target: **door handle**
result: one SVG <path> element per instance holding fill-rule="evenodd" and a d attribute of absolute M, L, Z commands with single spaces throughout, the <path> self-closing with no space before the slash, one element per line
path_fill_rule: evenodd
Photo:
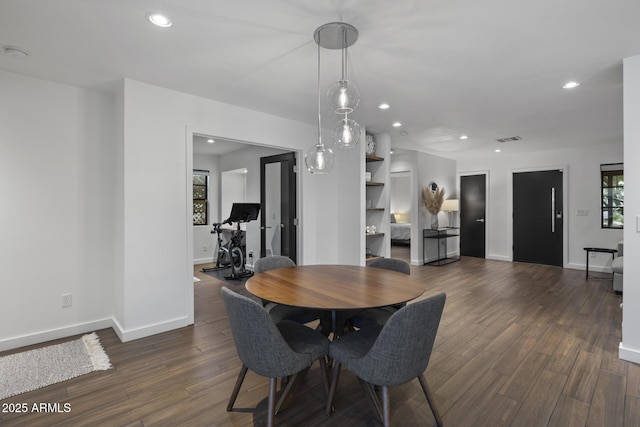
<path fill-rule="evenodd" d="M 479 218 L 481 219 L 477 219 L 474 221 L 484 223 L 485 221 L 485 219 L 483 218 Z"/>
<path fill-rule="evenodd" d="M 555 189 L 553 186 L 551 189 L 551 232 L 555 234 L 555 203 L 556 205 L 555 196 Z"/>
<path fill-rule="evenodd" d="M 269 229 L 273 227 L 267 226 L 265 227 L 260 227 L 261 230 Z"/>

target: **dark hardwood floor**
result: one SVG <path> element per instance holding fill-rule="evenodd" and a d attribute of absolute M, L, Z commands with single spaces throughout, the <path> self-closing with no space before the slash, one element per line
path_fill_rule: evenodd
<path fill-rule="evenodd" d="M 640 426 L 640 366 L 617 359 L 621 331 L 621 297 L 612 291 L 610 279 L 584 278 L 584 272 L 553 267 L 465 258 L 443 267 L 412 266 L 412 273 L 423 280 L 427 288 L 426 296 L 446 291 L 447 301 L 431 361 L 426 374 L 446 426 Z M 196 284 L 196 322 L 193 326 L 122 344 L 111 329 L 97 332 L 115 368 L 94 373 L 1 401 L 3 410 L 7 403 L 69 403 L 72 411 L 65 413 L 0 413 L 1 426 L 247 426 L 264 425 L 268 380 L 249 372 L 236 403 L 237 411 L 226 412 L 226 405 L 240 367 L 219 290 L 225 283 L 199 272 L 198 266 L 194 274 L 202 280 Z M 301 384 L 290 406 L 275 418 L 279 426 L 376 426 L 377 422 L 354 376 L 343 370 L 336 396 L 335 412 L 330 418 L 324 415 L 325 396 L 316 363 Z M 430 426 L 434 421 L 417 381 L 391 389 L 392 424 L 400 426 Z M 243 285 L 227 285 L 237 289 Z"/>

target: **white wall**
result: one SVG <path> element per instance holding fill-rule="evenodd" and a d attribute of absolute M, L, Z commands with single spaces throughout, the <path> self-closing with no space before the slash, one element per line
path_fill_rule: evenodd
<path fill-rule="evenodd" d="M 597 147 L 534 153 L 518 156 L 505 156 L 503 152 L 484 159 L 462 160 L 458 161 L 458 174 L 467 174 L 479 171 L 489 171 L 487 231 L 487 258 L 512 261 L 512 176 L 514 172 L 525 170 L 536 170 L 566 168 L 567 194 L 564 194 L 565 204 L 564 216 L 567 242 L 565 242 L 566 251 L 565 268 L 585 269 L 585 246 L 615 248 L 622 235 L 622 230 L 600 229 L 600 164 L 623 162 L 623 144 L 610 144 Z M 611 256 L 599 256 L 590 260 L 590 268 L 604 270 L 610 269 Z M 588 212 L 588 216 L 577 216 L 579 210 Z M 625 176 L 628 169 L 625 164 Z"/>
<path fill-rule="evenodd" d="M 112 100 L 76 88 L 0 71 L 0 194 L 3 198 L 0 213 L 0 281 L 4 293 L 0 301 L 0 350 L 86 331 L 90 328 L 111 326 L 111 288 L 103 285 L 109 282 L 113 268 L 110 234 L 110 212 L 105 209 L 113 192 L 100 185 L 100 174 L 112 167 L 108 159 L 101 160 L 93 149 L 110 150 L 95 115 L 88 114 L 87 107 L 98 111 L 104 106 L 114 105 Z M 61 308 L 61 294 L 72 293 L 73 306 Z M 106 111 L 105 120 L 112 121 L 113 115 Z"/>
<path fill-rule="evenodd" d="M 638 119 L 640 115 L 640 56 L 635 56 L 624 60 L 624 129 L 625 177 L 625 214 L 624 247 L 623 302 L 622 342 L 620 346 L 620 358 L 640 364 L 640 297 L 640 265 L 637 261 L 640 257 L 640 232 L 637 220 L 640 213 L 640 190 L 637 185 L 640 181 L 640 123 Z"/>
<path fill-rule="evenodd" d="M 412 196 L 411 189 L 411 172 L 397 172 L 391 174 L 390 185 L 390 213 L 406 215 L 406 222 L 410 222 L 410 216 Z"/>

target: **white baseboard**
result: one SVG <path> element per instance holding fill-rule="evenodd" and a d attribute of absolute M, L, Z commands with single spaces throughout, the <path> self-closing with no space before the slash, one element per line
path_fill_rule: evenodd
<path fill-rule="evenodd" d="M 108 318 L 84 323 L 72 325 L 61 328 L 49 330 L 27 335 L 0 340 L 0 351 L 5 351 L 30 345 L 37 344 L 67 337 L 96 331 L 101 329 L 114 328 L 114 322 L 112 318 Z"/>
<path fill-rule="evenodd" d="M 81 334 L 88 333 L 107 328 L 112 328 L 122 342 L 126 342 L 183 327 L 190 325 L 186 316 L 177 319 L 133 329 L 128 330 L 124 330 L 119 322 L 113 318 L 107 318 L 93 321 L 40 332 L 32 334 L 0 340 L 0 351 L 4 351 L 31 345 L 37 344 Z"/>
<path fill-rule="evenodd" d="M 622 342 L 619 345 L 619 358 L 623 360 L 629 361 L 635 363 L 640 363 L 640 350 L 636 349 L 626 348 Z"/>
<path fill-rule="evenodd" d="M 118 321 L 113 318 L 114 330 L 122 342 L 126 342 L 173 330 L 187 326 L 191 324 L 186 317 L 183 317 L 163 322 L 132 329 L 124 330 Z"/>
<path fill-rule="evenodd" d="M 589 271 L 607 273 L 612 273 L 611 267 L 594 265 L 590 265 L 589 267 Z M 585 271 L 586 269 L 586 265 L 584 264 L 574 263 L 570 263 L 565 267 L 567 268 Z"/>
<path fill-rule="evenodd" d="M 499 261 L 512 262 L 512 261 L 511 257 L 507 256 L 499 255 L 494 255 L 490 254 L 486 256 L 486 259 Z"/>
<path fill-rule="evenodd" d="M 213 259 L 211 258 L 204 258 L 200 259 L 194 259 L 193 264 L 196 265 L 204 264 L 213 262 Z"/>

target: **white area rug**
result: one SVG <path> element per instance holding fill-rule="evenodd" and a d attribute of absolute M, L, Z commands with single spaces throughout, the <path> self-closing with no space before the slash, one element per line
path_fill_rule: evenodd
<path fill-rule="evenodd" d="M 112 367 L 108 356 L 102 348 L 97 334 L 93 333 L 84 336 L 77 340 L 5 356 L 0 358 L 0 400 L 73 378 L 93 371 L 110 369 Z"/>

